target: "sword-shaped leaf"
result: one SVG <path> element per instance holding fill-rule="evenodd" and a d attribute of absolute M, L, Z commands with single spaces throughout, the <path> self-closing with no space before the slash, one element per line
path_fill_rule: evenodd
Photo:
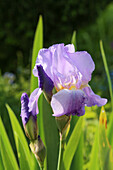
<path fill-rule="evenodd" d="M 0 119 L 0 150 L 2 158 L 3 164 L 6 170 L 10 169 L 19 170 L 19 169 L 15 156 L 10 143 L 7 135 L 3 124 L 1 118 Z"/>
<path fill-rule="evenodd" d="M 99 120 L 99 149 L 100 165 L 102 170 L 112 170 L 113 166 L 113 158 L 111 146 L 110 147 L 109 142 L 106 134 L 107 126 L 107 119 L 106 114 L 104 108 L 105 107 L 102 107 Z"/>
<path fill-rule="evenodd" d="M 32 167 L 31 155 L 26 139 L 21 127 L 14 113 L 8 105 L 6 105 L 9 115 L 11 122 L 12 127 L 15 140 L 17 150 L 18 154 L 19 157 L 21 151 L 25 153 L 22 154 L 24 154 L 24 158 L 28 164 L 29 170 L 31 166 Z M 20 143 L 17 139 L 17 134 L 18 136 L 20 141 L 22 141 L 22 143 L 21 147 L 24 147 L 20 149 Z M 22 165 L 22 161 L 20 164 Z M 20 161 L 20 158 L 19 159 Z"/>
<path fill-rule="evenodd" d="M 37 56 L 39 51 L 43 46 L 43 24 L 42 15 L 41 17 L 40 15 L 39 20 L 36 30 L 34 40 L 33 46 L 32 59 L 31 74 L 31 79 L 30 88 L 30 92 L 33 92 L 34 89 L 38 87 L 38 80 L 36 76 L 35 78 L 32 72 L 33 68 L 34 68 Z"/>
<path fill-rule="evenodd" d="M 83 117 L 80 117 L 76 124 L 72 133 L 70 137 L 66 147 L 64 153 L 63 157 L 62 170 L 69 170 L 70 168 L 73 157 L 77 149 L 78 145 L 78 144 L 80 140 L 81 135 L 83 126 Z"/>

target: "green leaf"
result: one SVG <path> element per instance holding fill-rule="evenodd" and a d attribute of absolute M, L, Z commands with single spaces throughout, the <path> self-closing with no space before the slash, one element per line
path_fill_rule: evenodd
<path fill-rule="evenodd" d="M 22 141 L 23 152 L 25 153 L 23 153 L 25 157 L 25 158 L 28 163 L 29 168 L 31 165 L 32 167 L 32 162 L 29 160 L 33 159 L 31 158 L 31 154 L 26 140 L 25 136 L 19 123 L 14 113 L 9 106 L 9 105 L 6 104 L 7 109 L 9 114 L 10 119 L 13 131 L 16 145 L 18 153 L 18 155 L 20 155 L 20 151 L 19 152 L 18 148 L 20 149 L 20 143 L 18 143 L 17 136 L 17 135 L 19 136 L 19 140 Z M 21 149 L 22 151 L 22 148 Z"/>
<path fill-rule="evenodd" d="M 35 78 L 32 72 L 36 62 L 36 59 L 38 55 L 39 50 L 43 48 L 43 23 L 42 16 L 40 16 L 39 19 L 36 30 L 34 38 L 33 49 L 32 55 L 32 59 L 31 74 L 31 78 L 30 89 L 30 93 L 32 93 L 38 86 L 38 79 L 36 76 Z M 45 143 L 44 138 L 43 124 L 42 120 L 43 122 L 43 114 L 41 109 L 42 107 L 42 99 L 41 101 L 42 96 L 41 96 L 38 102 L 39 103 L 39 107 L 40 113 L 38 116 L 38 126 L 40 131 L 40 135 L 44 143 Z"/>
<path fill-rule="evenodd" d="M 110 122 L 108 126 L 108 130 L 107 133 L 108 139 L 110 143 L 112 146 L 113 148 L 113 139 L 112 135 L 113 123 L 113 97 L 112 84 L 110 76 L 108 67 L 106 58 L 104 50 L 102 41 L 100 41 L 100 48 L 101 52 L 104 65 L 107 77 L 108 81 L 109 88 L 111 100 L 112 108 L 112 112 L 110 118 Z"/>
<path fill-rule="evenodd" d="M 109 117 L 111 118 L 108 125 L 107 136 L 110 144 L 113 149 L 113 116 L 111 116 Z M 112 111 L 111 115 L 113 114 L 113 113 Z"/>
<path fill-rule="evenodd" d="M 42 114 L 43 112 L 43 122 L 44 132 L 46 145 L 47 153 L 47 169 L 50 170 L 55 170 L 57 166 L 57 162 L 58 146 L 58 132 L 56 124 L 55 119 L 52 115 L 52 111 L 50 106 L 47 102 L 43 96 L 43 106 L 42 110 L 43 108 Z"/>
<path fill-rule="evenodd" d="M 75 52 L 77 50 L 76 39 L 76 31 L 74 31 L 72 37 L 71 42 L 74 46 L 75 48 Z"/>
<path fill-rule="evenodd" d="M 99 134 L 98 125 L 96 129 L 94 143 L 92 148 L 90 162 L 89 166 L 89 170 L 99 170 L 99 153 L 98 155 L 99 151 Z"/>
<path fill-rule="evenodd" d="M 71 165 L 71 170 L 75 170 L 75 168 L 78 170 L 82 170 L 83 168 L 83 133 L 82 131 L 81 135 L 77 148 L 76 152 L 74 154 L 73 159 Z M 73 131 L 74 127 L 75 127 L 77 122 L 79 119 L 80 118 L 76 116 L 72 116 L 71 124 L 70 129 L 68 136 L 68 141 Z M 79 156 L 79 160 L 78 158 Z"/>
<path fill-rule="evenodd" d="M 113 97 L 112 84 L 110 76 L 108 67 L 106 58 L 104 50 L 102 41 L 100 41 L 100 48 L 103 61 L 106 73 L 108 81 L 109 88 L 111 100 L 112 106 L 112 113 L 113 111 Z M 112 117 L 113 117 L 113 116 L 112 115 Z"/>
<path fill-rule="evenodd" d="M 76 125 L 71 135 L 66 147 L 64 152 L 63 159 L 62 170 L 64 169 L 69 170 L 70 168 L 73 157 L 77 149 L 78 144 L 80 140 L 82 130 L 83 126 L 83 117 L 80 117 L 76 124 Z"/>
<path fill-rule="evenodd" d="M 99 149 L 100 165 L 102 170 L 112 170 L 113 164 L 113 153 L 110 145 L 109 144 L 108 139 L 106 133 L 107 125 L 107 121 L 106 114 L 104 108 L 105 107 L 102 107 L 100 116 L 99 121 Z"/>
<path fill-rule="evenodd" d="M 45 120 L 43 109 L 45 107 L 43 102 L 44 98 L 43 94 L 42 93 L 39 99 L 38 104 L 39 112 L 40 112 L 37 118 L 38 125 L 39 129 L 39 133 L 43 142 L 46 148 L 45 134 L 44 129 L 44 118 Z M 47 155 L 44 162 L 44 166 L 46 170 L 47 167 Z M 46 110 L 48 110 L 48 107 L 46 107 Z"/>
<path fill-rule="evenodd" d="M 3 124 L 1 118 L 0 119 L 0 146 L 2 159 L 5 169 L 11 169 L 18 170 L 19 169 L 18 166 L 17 162 L 15 157 L 11 146 L 8 138 Z"/>
<path fill-rule="evenodd" d="M 22 170 L 26 170 L 24 169 L 30 170 L 31 168 L 29 165 L 28 161 L 25 154 L 25 149 L 21 140 L 20 139 L 20 138 L 16 132 L 14 136 L 15 136 L 17 150 L 19 162 L 20 168 Z"/>
<path fill-rule="evenodd" d="M 4 170 L 3 161 L 2 160 L 2 156 L 0 152 L 0 170 Z M 1 149 L 1 144 L 0 147 Z M 1 138 L 0 137 L 0 139 L 1 139 Z"/>
<path fill-rule="evenodd" d="M 6 170 L 10 170 L 8 169 L 14 170 L 15 169 L 12 163 L 14 163 L 11 161 L 11 157 L 8 155 L 6 154 L 8 154 L 8 150 L 7 152 L 5 145 L 4 147 L 4 143 L 1 137 L 0 142 L 1 152 L 4 166 Z M 7 155 L 8 156 L 6 156 L 6 155 Z"/>
<path fill-rule="evenodd" d="M 38 79 L 36 76 L 35 78 L 32 72 L 35 65 L 36 59 L 39 51 L 43 46 L 43 25 L 42 16 L 40 16 L 39 19 L 39 21 L 36 29 L 34 41 L 33 46 L 32 59 L 31 74 L 31 79 L 30 88 L 30 92 L 33 92 L 34 89 L 38 87 Z"/>
<path fill-rule="evenodd" d="M 71 166 L 71 170 L 75 170 L 75 169 L 79 170 L 83 170 L 83 145 L 84 147 L 83 142 L 83 132 L 82 130 L 79 142 L 75 153 L 73 158 Z"/>
<path fill-rule="evenodd" d="M 32 158 L 31 162 L 32 160 L 32 165 L 31 170 L 39 170 L 40 169 L 36 159 L 34 154 L 32 152 Z"/>

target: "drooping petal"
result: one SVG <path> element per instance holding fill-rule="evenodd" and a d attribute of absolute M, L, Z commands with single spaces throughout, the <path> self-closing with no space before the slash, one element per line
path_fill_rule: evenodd
<path fill-rule="evenodd" d="M 70 114 L 80 116 L 84 115 L 85 111 L 84 107 L 85 105 L 85 96 L 83 91 L 81 90 L 73 90 L 63 89 L 65 90 L 60 90 L 59 92 L 52 96 L 51 105 L 54 114 L 52 115 L 58 117 L 64 115 L 72 115 Z"/>
<path fill-rule="evenodd" d="M 102 98 L 98 95 L 95 94 L 90 87 L 89 85 L 88 87 L 86 87 L 82 89 L 85 93 L 87 97 L 87 101 L 86 105 L 89 107 L 96 105 L 100 107 L 101 106 L 105 105 L 107 103 L 107 99 L 103 98 Z"/>
<path fill-rule="evenodd" d="M 52 95 L 52 91 L 54 87 L 54 86 L 53 82 L 45 72 L 42 66 L 40 65 L 35 66 L 37 67 L 38 76 L 39 80 L 39 89 L 40 87 L 42 91 L 43 90 L 49 102 L 51 99 Z"/>
<path fill-rule="evenodd" d="M 83 84 L 87 84 L 91 79 L 91 75 L 95 68 L 95 65 L 90 55 L 91 54 L 89 54 L 85 51 L 83 51 L 81 52 L 70 53 L 69 55 L 70 57 L 68 59 L 70 63 L 76 67 L 81 74 L 82 76 L 82 81 L 85 83 Z"/>
<path fill-rule="evenodd" d="M 25 93 L 23 93 L 21 97 L 21 115 L 20 115 L 22 118 L 23 125 L 25 125 L 28 121 L 31 114 L 31 112 L 29 112 L 28 103 L 29 103 L 29 99 L 27 94 Z"/>
<path fill-rule="evenodd" d="M 32 112 L 32 116 L 33 114 L 34 116 L 38 114 L 39 112 L 38 107 L 38 102 L 37 104 L 38 100 L 38 99 L 42 92 L 41 88 L 36 88 L 31 94 L 29 100 L 28 106 L 29 108 L 29 112 Z"/>

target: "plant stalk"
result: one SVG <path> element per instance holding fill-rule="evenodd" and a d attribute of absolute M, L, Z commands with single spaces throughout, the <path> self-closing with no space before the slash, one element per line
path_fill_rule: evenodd
<path fill-rule="evenodd" d="M 62 138 L 62 134 L 60 132 L 60 141 L 59 150 L 59 154 L 58 161 L 57 170 L 61 170 L 61 165 L 63 162 L 63 155 L 64 149 L 65 139 Z"/>
<path fill-rule="evenodd" d="M 44 170 L 44 167 L 42 166 L 40 166 L 40 170 Z"/>

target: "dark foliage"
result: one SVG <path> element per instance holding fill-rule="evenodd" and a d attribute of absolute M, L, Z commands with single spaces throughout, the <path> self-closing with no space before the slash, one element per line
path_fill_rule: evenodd
<path fill-rule="evenodd" d="M 19 58 L 22 58 L 25 67 L 29 62 L 30 64 L 32 50 L 32 46 L 34 34 L 36 27 L 39 15 L 42 14 L 44 22 L 44 46 L 47 47 L 54 43 L 64 42 L 69 44 L 73 29 L 79 30 L 78 29 L 87 27 L 93 23 L 101 11 L 111 0 L 107 0 L 103 1 L 93 0 L 89 1 L 85 0 L 81 1 L 77 0 L 60 0 L 62 1 L 56 0 L 44 0 L 46 1 L 38 0 L 22 0 L 14 1 L 6 0 L 0 2 L 0 24 L 1 22 L 0 31 L 0 67 L 3 72 L 7 71 L 11 71 L 15 72 L 16 70 Z"/>

